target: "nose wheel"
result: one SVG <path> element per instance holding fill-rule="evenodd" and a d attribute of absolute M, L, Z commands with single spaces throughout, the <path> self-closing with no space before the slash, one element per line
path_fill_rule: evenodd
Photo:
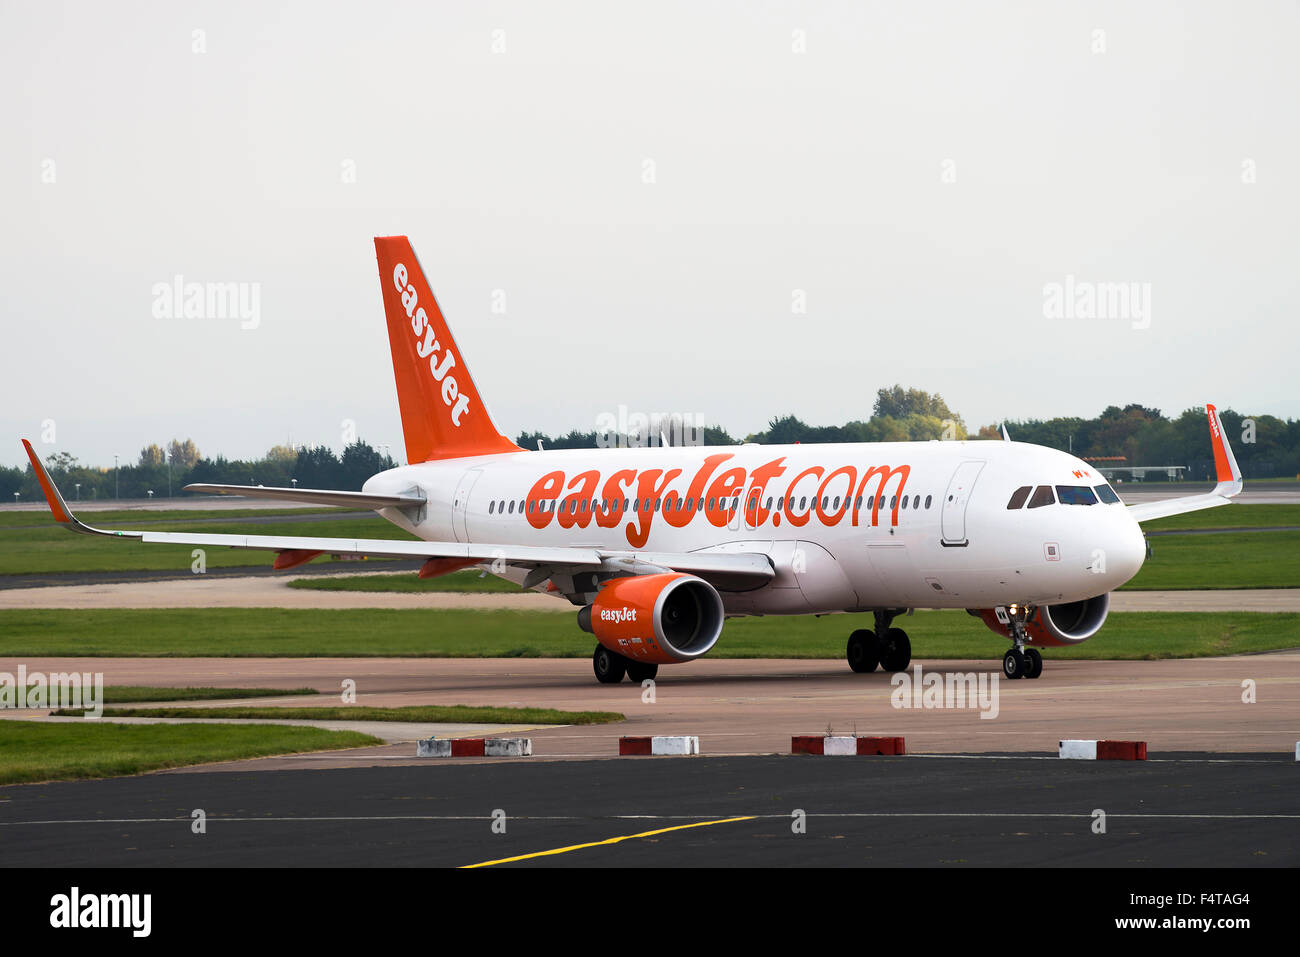
<path fill-rule="evenodd" d="M 1041 655 L 1036 649 L 1031 648 L 1023 650 L 1014 647 L 1004 655 L 1003 664 L 1003 672 L 1008 679 L 1037 678 L 1042 674 L 1043 662 Z"/>

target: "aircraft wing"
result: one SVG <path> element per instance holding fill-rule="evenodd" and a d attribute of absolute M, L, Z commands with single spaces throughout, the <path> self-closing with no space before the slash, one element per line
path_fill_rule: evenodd
<path fill-rule="evenodd" d="M 426 503 L 424 496 L 417 494 L 383 495 L 343 491 L 297 488 L 213 484 L 189 484 L 184 487 L 185 491 L 224 495 L 233 495 L 254 498 L 358 508 L 378 509 L 386 507 L 417 507 Z"/>
<path fill-rule="evenodd" d="M 222 534 L 99 529 L 84 523 L 73 514 L 28 440 L 22 440 L 56 522 L 76 532 L 155 543 L 265 550 L 280 553 L 275 567 L 289 568 L 322 554 L 400 558 L 450 559 L 472 564 L 498 562 L 539 569 L 619 568 L 637 573 L 670 570 L 691 573 L 707 579 L 714 577 L 746 581 L 753 587 L 774 577 L 773 565 L 765 554 L 675 553 L 643 553 L 586 546 L 579 547 L 293 536 Z"/>
<path fill-rule="evenodd" d="M 1129 512 L 1139 523 L 1178 514 L 1229 504 L 1244 488 L 1241 472 L 1225 435 L 1221 419 L 1215 405 L 1206 405 L 1216 470 L 1217 485 L 1207 493 L 1127 506 Z"/>

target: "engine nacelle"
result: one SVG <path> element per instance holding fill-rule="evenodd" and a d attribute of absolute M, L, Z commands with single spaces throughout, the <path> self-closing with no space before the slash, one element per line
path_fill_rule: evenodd
<path fill-rule="evenodd" d="M 1107 618 L 1109 606 L 1109 592 L 1086 600 L 1050 605 L 1037 606 L 1026 623 L 1026 633 L 1031 644 L 1041 646 L 1065 646 L 1079 644 L 1096 634 Z M 1007 626 L 999 622 L 994 609 L 981 609 L 974 612 L 994 631 L 1004 636 L 1009 635 Z"/>
<path fill-rule="evenodd" d="M 723 603 L 716 590 L 700 578 L 688 574 L 667 573 L 616 578 L 603 585 L 592 604 L 581 609 L 578 616 L 579 626 L 595 635 L 601 645 L 627 658 L 645 663 L 668 664 L 689 661 L 706 654 L 719 639 L 724 621 Z"/>

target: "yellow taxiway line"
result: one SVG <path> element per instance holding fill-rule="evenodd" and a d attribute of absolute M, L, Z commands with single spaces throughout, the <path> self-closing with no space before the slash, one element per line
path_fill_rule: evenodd
<path fill-rule="evenodd" d="M 593 847 L 615 844 L 624 841 L 648 837 L 681 830 L 756 819 L 756 816 L 742 816 L 680 825 L 586 843 L 526 854 L 468 865 L 463 865 L 461 869 L 469 869 L 496 865 L 561 854 Z"/>

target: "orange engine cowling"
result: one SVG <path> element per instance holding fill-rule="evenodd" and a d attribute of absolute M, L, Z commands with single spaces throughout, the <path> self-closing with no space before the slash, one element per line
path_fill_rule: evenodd
<path fill-rule="evenodd" d="M 1107 618 L 1109 606 L 1109 593 L 1076 602 L 1037 606 L 1026 623 L 1026 631 L 1030 644 L 1041 646 L 1064 646 L 1078 644 L 1095 635 Z M 994 609 L 980 609 L 971 612 L 982 619 L 990 629 L 1004 636 L 1008 636 L 1008 627 L 999 622 Z"/>
<path fill-rule="evenodd" d="M 696 576 L 674 573 L 614 578 L 602 587 L 592 604 L 580 610 L 578 617 L 580 627 L 596 636 L 601 645 L 627 658 L 647 663 L 668 664 L 692 660 L 706 654 L 720 637 L 725 612 L 720 596 L 712 586 Z"/>

